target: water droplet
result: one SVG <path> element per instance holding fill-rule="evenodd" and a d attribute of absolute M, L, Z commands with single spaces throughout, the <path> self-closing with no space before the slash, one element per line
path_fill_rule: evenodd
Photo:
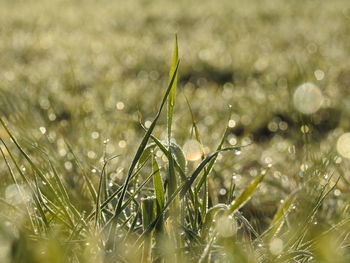
<path fill-rule="evenodd" d="M 303 164 L 300 166 L 300 170 L 304 172 L 308 169 L 308 165 L 307 164 Z"/>
<path fill-rule="evenodd" d="M 230 145 L 234 146 L 235 145 L 237 144 L 237 138 L 234 136 L 232 136 L 229 140 Z"/>
<path fill-rule="evenodd" d="M 231 129 L 232 128 L 236 126 L 236 124 L 235 120 L 231 119 L 230 121 L 229 119 L 228 125 Z"/>
<path fill-rule="evenodd" d="M 111 140 L 107 139 L 106 139 L 102 142 L 105 144 L 106 144 Z"/>
<path fill-rule="evenodd" d="M 274 121 L 270 122 L 268 125 L 268 129 L 272 132 L 276 132 L 278 129 L 278 124 Z"/>
<path fill-rule="evenodd" d="M 146 123 L 144 124 L 146 128 L 150 128 L 150 127 L 152 123 L 152 122 L 148 120 L 144 122 Z"/>
<path fill-rule="evenodd" d="M 309 132 L 310 130 L 308 126 L 306 125 L 302 125 L 300 129 L 301 129 L 301 132 L 305 134 Z"/>
<path fill-rule="evenodd" d="M 295 145 L 291 145 L 293 146 L 288 147 L 288 152 L 291 154 L 295 154 L 296 152 L 296 150 Z"/>
<path fill-rule="evenodd" d="M 241 150 L 237 150 L 233 153 L 236 155 L 240 155 L 241 154 Z"/>
<path fill-rule="evenodd" d="M 116 103 L 116 108 L 119 110 L 123 110 L 125 106 L 123 102 L 120 101 Z"/>
<path fill-rule="evenodd" d="M 340 164 L 342 162 L 342 158 L 338 156 L 337 155 L 334 159 L 334 161 L 336 164 Z"/>
<path fill-rule="evenodd" d="M 341 191 L 339 189 L 335 189 L 334 192 L 335 197 L 336 196 L 340 196 L 341 195 Z"/>
<path fill-rule="evenodd" d="M 311 83 L 305 83 L 301 85 L 295 90 L 293 97 L 293 103 L 297 110 L 304 114 L 310 114 L 314 113 L 319 110 L 322 104 L 324 99 L 321 91 L 315 84 Z"/>
<path fill-rule="evenodd" d="M 46 132 L 46 128 L 44 127 L 40 127 L 39 129 L 42 134 L 45 134 Z"/>
<path fill-rule="evenodd" d="M 278 125 L 280 130 L 285 131 L 288 129 L 288 123 L 283 121 L 280 121 Z"/>

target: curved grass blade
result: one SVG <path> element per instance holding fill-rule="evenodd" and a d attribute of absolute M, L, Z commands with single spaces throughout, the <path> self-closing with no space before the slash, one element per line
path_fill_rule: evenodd
<path fill-rule="evenodd" d="M 188 179 L 185 185 L 180 194 L 180 198 L 184 198 L 183 197 L 191 187 L 193 183 L 197 177 L 206 166 L 212 159 L 217 157 L 220 152 L 229 151 L 235 151 L 240 149 L 242 147 L 229 147 L 227 148 L 226 148 L 218 150 L 211 154 L 206 157 L 200 164 Z"/>

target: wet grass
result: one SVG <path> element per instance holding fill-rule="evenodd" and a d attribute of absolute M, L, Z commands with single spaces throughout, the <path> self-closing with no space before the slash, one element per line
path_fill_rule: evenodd
<path fill-rule="evenodd" d="M 0 132 L 1 146 L 0 177 L 0 262 L 294 262 L 349 262 L 349 206 L 348 143 L 348 102 L 349 10 L 345 1 L 321 2 L 254 1 L 250 2 L 224 1 L 220 4 L 204 1 L 200 6 L 182 1 L 167 4 L 130 1 L 124 4 L 88 1 L 83 5 L 77 1 L 56 0 L 49 4 L 42 2 L 4 1 L 0 3 L 1 36 L 0 49 Z M 172 35 L 175 31 L 178 35 L 171 50 Z"/>

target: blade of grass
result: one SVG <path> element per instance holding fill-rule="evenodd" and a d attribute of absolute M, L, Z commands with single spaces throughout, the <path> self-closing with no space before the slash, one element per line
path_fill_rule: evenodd
<path fill-rule="evenodd" d="M 165 201 L 164 193 L 163 182 L 160 174 L 159 167 L 154 154 L 152 154 L 152 168 L 154 173 L 153 182 L 157 203 L 160 209 L 162 209 L 164 205 Z"/>
<path fill-rule="evenodd" d="M 267 172 L 267 170 L 263 170 L 260 174 L 260 175 L 255 178 L 243 191 L 231 204 L 228 208 L 226 212 L 227 216 L 231 214 L 242 207 L 251 197 L 257 187 L 263 179 L 265 176 Z"/>
<path fill-rule="evenodd" d="M 177 81 L 177 65 L 179 60 L 178 57 L 178 48 L 177 35 L 175 35 L 175 38 L 173 52 L 171 67 L 169 73 L 169 83 L 172 83 L 169 94 L 168 101 L 167 123 L 168 135 L 168 143 L 170 146 L 171 133 L 173 116 L 175 101 Z M 175 75 L 174 81 L 172 81 L 172 80 Z"/>

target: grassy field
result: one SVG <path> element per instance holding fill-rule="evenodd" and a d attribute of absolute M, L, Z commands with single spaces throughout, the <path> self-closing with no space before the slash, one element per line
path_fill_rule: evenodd
<path fill-rule="evenodd" d="M 135 262 L 311 262 L 347 263 L 350 259 L 349 173 L 350 143 L 350 5 L 347 0 L 321 1 L 281 0 L 156 1 L 136 0 L 123 1 L 89 0 L 1 0 L 0 8 L 0 262 L 50 263 Z"/>

